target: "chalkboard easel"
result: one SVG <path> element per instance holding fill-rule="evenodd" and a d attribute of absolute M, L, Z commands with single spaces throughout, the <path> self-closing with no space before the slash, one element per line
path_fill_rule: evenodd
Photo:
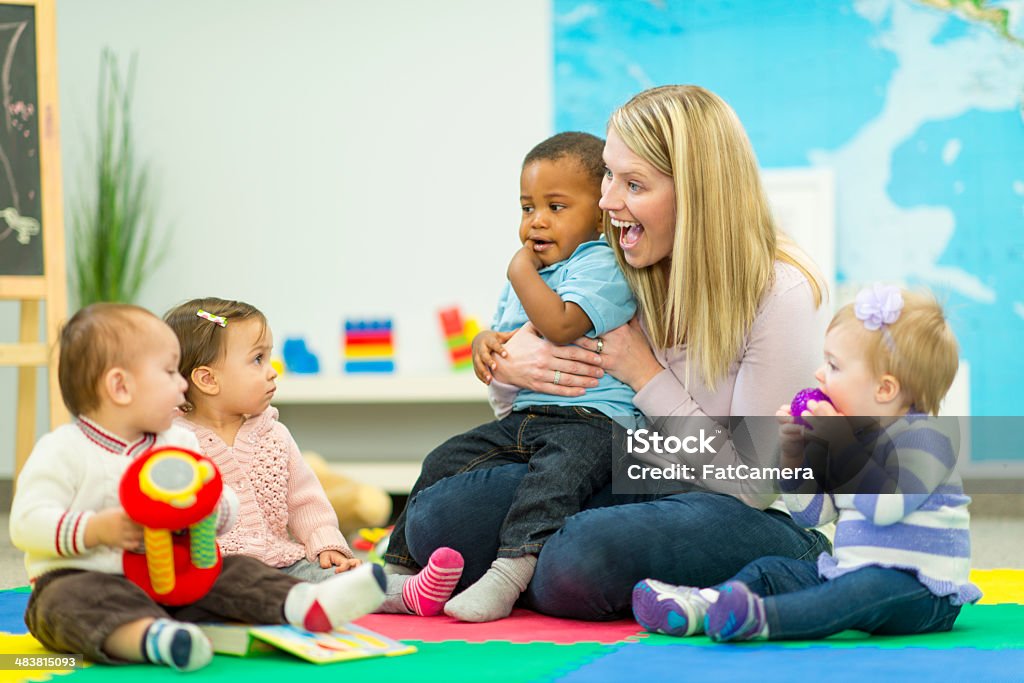
<path fill-rule="evenodd" d="M 18 394 L 16 420 L 15 477 L 29 455 L 35 438 L 37 384 L 36 367 L 48 366 L 50 422 L 53 427 L 67 420 L 57 381 L 56 355 L 51 351 L 57 340 L 58 330 L 67 313 L 65 246 L 63 228 L 55 30 L 55 0 L 9 0 L 0 2 L 0 97 L 3 106 L 0 118 L 0 300 L 12 300 L 20 303 L 20 329 L 17 343 L 0 343 L 0 365 L 18 367 Z M 45 303 L 44 338 L 40 340 L 41 312 Z"/>

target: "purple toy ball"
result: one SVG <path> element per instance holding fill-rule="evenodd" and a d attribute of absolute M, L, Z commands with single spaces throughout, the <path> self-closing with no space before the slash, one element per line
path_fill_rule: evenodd
<path fill-rule="evenodd" d="M 807 403 L 812 400 L 817 401 L 826 401 L 832 403 L 828 396 L 818 388 L 808 388 L 800 391 L 796 394 L 791 403 L 790 411 L 795 423 L 807 427 L 811 427 L 801 416 L 804 411 L 807 410 Z"/>

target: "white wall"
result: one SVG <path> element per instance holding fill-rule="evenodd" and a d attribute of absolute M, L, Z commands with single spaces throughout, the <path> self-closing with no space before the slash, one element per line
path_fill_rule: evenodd
<path fill-rule="evenodd" d="M 138 149 L 150 160 L 160 195 L 160 218 L 172 235 L 165 262 L 147 284 L 140 302 L 158 313 L 188 297 L 211 295 L 248 300 L 266 312 L 280 344 L 285 335 L 306 334 L 329 374 L 337 371 L 339 327 L 345 316 L 376 315 L 396 318 L 399 369 L 412 375 L 444 371 L 447 361 L 435 314 L 438 307 L 455 303 L 486 321 L 496 300 L 508 259 L 517 245 L 519 164 L 527 149 L 552 132 L 552 28 L 549 1 L 379 0 L 372 2 L 300 0 L 284 3 L 261 0 L 61 0 L 57 9 L 65 205 L 82 185 L 85 139 L 92 134 L 100 49 L 110 45 L 126 60 L 133 50 L 140 60 L 134 111 Z M 0 369 L 0 476 L 10 476 L 13 460 L 14 370 Z M 0 340 L 16 340 L 16 305 L 0 304 Z"/>

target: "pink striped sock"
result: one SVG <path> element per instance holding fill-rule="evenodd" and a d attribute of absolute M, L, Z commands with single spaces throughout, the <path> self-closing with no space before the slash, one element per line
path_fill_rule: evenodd
<path fill-rule="evenodd" d="M 454 549 L 443 547 L 433 551 L 426 567 L 420 572 L 406 581 L 402 589 L 403 600 L 408 608 L 419 616 L 435 616 L 441 614 L 445 605 L 455 588 L 463 572 L 464 560 L 460 553 Z"/>

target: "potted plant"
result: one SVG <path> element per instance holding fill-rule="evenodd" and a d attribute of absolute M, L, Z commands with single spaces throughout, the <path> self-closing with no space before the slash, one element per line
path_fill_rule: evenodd
<path fill-rule="evenodd" d="M 137 158 L 131 122 L 131 111 L 136 69 L 136 56 L 132 57 L 125 77 L 121 72 L 116 55 L 108 48 L 101 52 L 97 117 L 97 137 L 93 150 L 92 169 L 96 175 L 83 183 L 75 204 L 72 219 L 74 242 L 73 270 L 78 306 L 84 306 L 98 301 L 133 302 L 138 295 L 146 275 L 159 264 L 163 250 L 155 241 L 155 204 L 147 166 Z"/>

